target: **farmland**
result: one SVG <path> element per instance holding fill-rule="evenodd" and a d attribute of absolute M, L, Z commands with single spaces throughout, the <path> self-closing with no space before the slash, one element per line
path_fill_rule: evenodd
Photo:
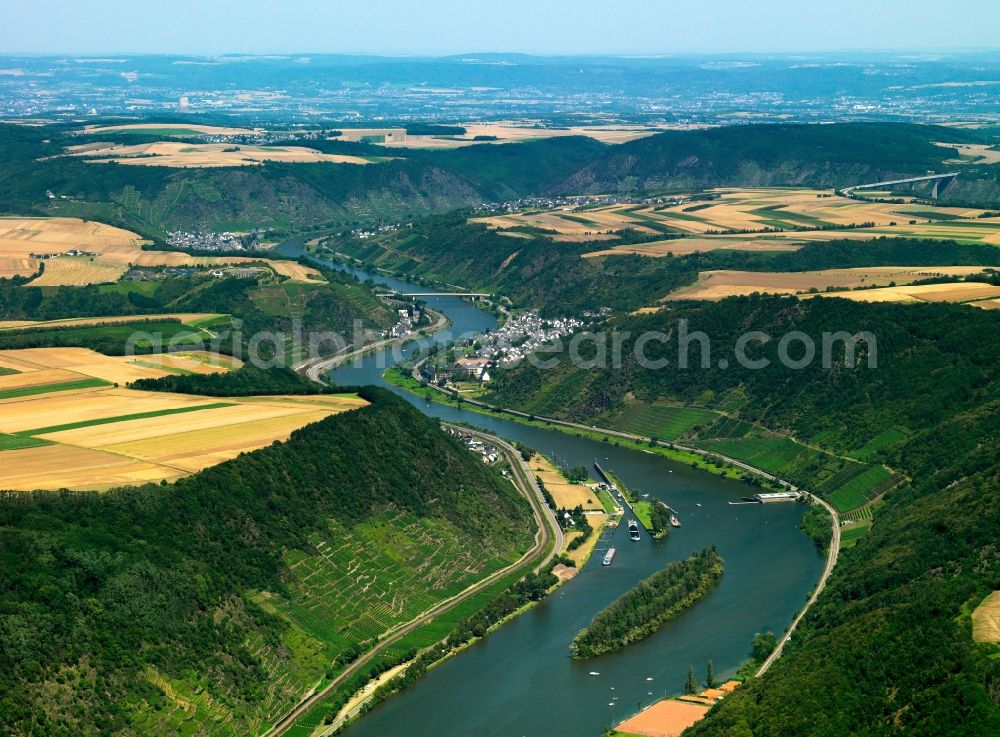
<path fill-rule="evenodd" d="M 107 357 L 81 348 L 41 348 L 0 351 L 0 363 L 20 373 L 0 376 L 0 433 L 3 437 L 24 439 L 21 443 L 3 442 L 5 487 L 18 490 L 70 488 L 102 489 L 117 485 L 178 478 L 287 437 L 296 429 L 334 414 L 366 404 L 355 396 L 233 398 L 220 403 L 185 395 L 130 390 L 119 385 L 141 378 L 156 378 L 175 373 L 204 373 L 216 370 L 194 355 L 153 356 L 146 360 Z"/>
<path fill-rule="evenodd" d="M 984 267 L 972 266 L 931 266 L 911 267 L 885 266 L 788 272 L 775 272 L 716 270 L 700 272 L 696 284 L 678 289 L 668 296 L 667 300 L 687 299 L 704 300 L 716 300 L 728 297 L 757 293 L 780 294 L 800 294 L 809 290 L 823 292 L 832 288 L 837 290 L 833 295 L 868 301 L 896 301 L 881 296 L 898 294 L 903 299 L 920 299 L 921 290 L 930 295 L 955 292 L 956 296 L 969 288 L 962 285 L 938 285 L 938 289 L 900 287 L 911 282 L 942 276 L 957 277 L 981 273 Z M 888 290 L 874 289 L 855 295 L 844 295 L 841 290 L 866 288 L 888 286 Z M 968 293 L 970 299 L 983 289 L 977 288 Z M 962 299 L 948 299 L 942 301 L 965 301 Z"/>
<path fill-rule="evenodd" d="M 291 163 L 325 163 L 363 165 L 374 163 L 371 158 L 346 155 L 324 153 L 315 149 L 299 146 L 270 146 L 215 144 L 195 144 L 166 141 L 129 145 L 109 143 L 103 146 L 95 144 L 72 146 L 67 149 L 68 155 L 84 157 L 87 162 L 97 164 L 112 162 L 125 165 L 154 166 L 177 168 L 206 168 L 252 166 L 268 161 Z"/>
<path fill-rule="evenodd" d="M 582 484 L 571 483 L 543 456 L 537 454 L 531 457 L 530 467 L 535 476 L 541 480 L 555 502 L 557 509 L 573 509 L 579 506 L 586 510 L 602 511 L 604 508 L 597 494 L 590 488 Z"/>
<path fill-rule="evenodd" d="M 252 262 L 264 263 L 280 276 L 299 282 L 319 282 L 323 279 L 315 269 L 294 262 L 241 256 L 232 257 L 196 256 L 174 251 L 145 250 L 141 247 L 147 243 L 135 233 L 101 223 L 73 218 L 8 218 L 0 218 L 0 276 L 29 276 L 37 273 L 42 262 L 46 268 L 44 274 L 29 283 L 35 286 L 78 286 L 116 281 L 130 267 L 221 266 Z M 70 249 L 90 256 L 64 256 Z M 35 256 L 53 257 L 43 260 Z"/>
<path fill-rule="evenodd" d="M 555 242 L 599 241 L 616 238 L 624 229 L 655 239 L 649 242 L 600 248 L 584 255 L 588 257 L 635 254 L 659 257 L 719 249 L 759 251 L 792 250 L 811 240 L 829 240 L 834 230 L 837 238 L 869 238 L 881 235 L 956 240 L 960 242 L 1000 245 L 1000 217 L 983 217 L 989 213 L 977 208 L 948 207 L 907 202 L 894 204 L 842 197 L 829 190 L 798 189 L 714 189 L 699 197 L 711 198 L 703 201 L 688 200 L 676 205 L 617 204 L 596 206 L 567 206 L 552 210 L 536 210 L 473 219 L 506 235 L 519 236 L 523 228 L 540 229 Z M 670 236 L 657 242 L 656 236 Z"/>

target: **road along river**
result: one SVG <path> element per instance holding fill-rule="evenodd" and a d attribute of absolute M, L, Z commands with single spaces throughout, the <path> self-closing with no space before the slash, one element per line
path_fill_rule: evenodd
<path fill-rule="evenodd" d="M 779 636 L 805 602 L 824 569 L 824 558 L 797 526 L 805 507 L 797 504 L 728 505 L 750 491 L 745 484 L 708 474 L 658 456 L 438 404 L 402 392 L 415 407 L 446 422 L 465 422 L 508 440 L 523 442 L 564 465 L 592 467 L 595 461 L 616 474 L 632 491 L 665 501 L 677 511 L 684 527 L 673 530 L 667 542 L 654 542 L 644 533 L 639 543 L 630 542 L 625 527 L 607 531 L 585 570 L 547 600 L 433 670 L 425 677 L 365 716 L 346 732 L 351 737 L 466 737 L 471 734 L 504 737 L 594 736 L 661 696 L 681 691 L 689 664 L 703 677 L 708 659 L 712 659 L 717 677 L 731 675 L 747 656 L 754 632 L 770 630 Z M 571 661 L 568 648 L 573 637 L 595 614 L 643 578 L 709 545 L 716 545 L 727 565 L 721 584 L 702 601 L 654 635 L 619 652 L 584 662 Z M 481 332 L 497 325 L 492 316 L 457 297 L 427 297 L 427 304 L 453 321 L 442 341 L 464 332 Z M 333 371 L 329 379 L 340 384 L 384 384 L 380 374 L 394 359 L 383 352 Z M 404 292 L 429 292 L 426 287 L 350 268 L 360 278 L 370 278 Z M 599 565 L 609 545 L 619 551 L 611 567 Z"/>

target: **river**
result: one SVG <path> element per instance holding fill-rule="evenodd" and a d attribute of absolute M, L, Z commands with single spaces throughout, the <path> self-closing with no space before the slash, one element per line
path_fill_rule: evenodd
<path fill-rule="evenodd" d="M 681 691 L 690 664 L 702 680 L 710 658 L 718 678 L 731 675 L 748 654 L 753 633 L 768 630 L 780 635 L 807 598 L 823 569 L 824 559 L 797 526 L 805 507 L 796 504 L 728 505 L 748 492 L 747 486 L 654 455 L 438 404 L 398 391 L 424 413 L 449 421 L 463 421 L 505 438 L 522 442 L 565 465 L 592 467 L 595 460 L 618 475 L 635 492 L 668 502 L 684 524 L 664 542 L 654 542 L 645 533 L 639 543 L 630 542 L 625 527 L 605 532 L 592 559 L 580 574 L 542 603 L 438 667 L 409 688 L 374 709 L 346 732 L 351 737 L 463 737 L 485 735 L 504 737 L 594 737 L 658 698 Z M 715 545 L 725 560 L 725 573 L 719 586 L 700 603 L 650 637 L 619 652 L 584 662 L 571 661 L 568 647 L 573 637 L 595 614 L 643 578 L 709 545 Z M 495 328 L 494 317 L 457 297 L 429 297 L 427 303 L 451 318 L 450 336 Z M 377 353 L 331 373 L 330 378 L 338 384 L 385 384 L 380 373 L 395 357 Z M 360 278 L 371 278 L 401 291 L 430 292 L 435 290 L 349 267 Z M 611 567 L 600 566 L 603 551 L 612 544 L 619 551 Z M 396 353 L 406 357 L 413 348 Z"/>

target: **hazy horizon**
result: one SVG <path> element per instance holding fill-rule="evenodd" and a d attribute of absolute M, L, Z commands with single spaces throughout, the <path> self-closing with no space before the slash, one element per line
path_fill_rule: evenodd
<path fill-rule="evenodd" d="M 697 3 L 686 0 L 636 0 L 611 4 L 594 0 L 549 0 L 544 6 L 525 0 L 513 0 L 475 7 L 475 13 L 459 0 L 438 0 L 431 9 L 400 0 L 386 0 L 378 5 L 301 0 L 283 5 L 276 16 L 274 5 L 260 0 L 222 0 L 208 4 L 191 0 L 175 0 L 165 14 L 162 4 L 145 0 L 96 2 L 72 5 L 56 0 L 0 0 L 8 32 L 1 55 L 177 54 L 191 56 L 317 54 L 436 57 L 460 54 L 521 53 L 542 56 L 662 56 L 700 54 L 879 53 L 946 53 L 999 50 L 995 29 L 1000 26 L 1000 5 L 992 0 L 958 0 L 948 5 L 947 17 L 954 22 L 942 22 L 941 5 L 927 0 L 846 0 L 791 7 L 781 0 L 761 0 L 752 6 L 736 0 Z"/>

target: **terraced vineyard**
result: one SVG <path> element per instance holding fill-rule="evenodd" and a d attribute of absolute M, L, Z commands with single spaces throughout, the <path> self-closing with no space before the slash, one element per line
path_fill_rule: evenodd
<path fill-rule="evenodd" d="M 286 603 L 277 606 L 296 626 L 325 643 L 331 657 L 357 644 L 374 642 L 395 626 L 412 619 L 441 600 L 455 594 L 508 562 L 488 557 L 473 549 L 459 545 L 455 534 L 444 522 L 417 518 L 412 515 L 390 511 L 351 529 L 331 522 L 330 533 L 312 539 L 318 555 L 308 556 L 300 551 L 288 552 L 286 560 L 294 576 Z"/>
<path fill-rule="evenodd" d="M 656 402 L 651 404 L 632 404 L 612 420 L 611 428 L 619 431 L 666 440 L 676 440 L 689 430 L 697 426 L 709 426 L 721 417 L 718 413 L 710 410 L 693 407 L 684 407 L 672 406 L 665 403 Z"/>
<path fill-rule="evenodd" d="M 884 493 L 898 482 L 898 478 L 882 467 L 832 455 L 797 443 L 787 438 L 749 438 L 748 437 L 696 441 L 693 445 L 737 459 L 792 482 L 827 499 L 840 511 L 844 512 L 860 506 Z"/>

